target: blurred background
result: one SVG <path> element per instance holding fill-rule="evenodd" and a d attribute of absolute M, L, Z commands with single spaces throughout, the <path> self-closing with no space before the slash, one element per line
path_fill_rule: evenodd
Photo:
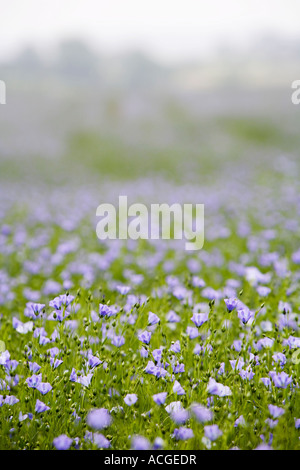
<path fill-rule="evenodd" d="M 291 103 L 291 83 L 300 77 L 300 34 L 299 29 L 300 5 L 297 0 L 243 0 L 212 0 L 208 2 L 196 0 L 126 0 L 72 0 L 41 2 L 37 0 L 1 2 L 0 79 L 6 82 L 6 105 L 0 105 L 0 178 L 31 181 L 42 179 L 56 185 L 73 177 L 82 182 L 144 178 L 156 174 L 170 179 L 201 182 L 203 177 L 214 179 L 225 169 L 232 176 L 240 165 L 247 171 L 256 164 L 269 172 L 274 166 L 280 171 L 283 159 L 298 160 L 300 138 L 299 134 L 300 108 Z"/>

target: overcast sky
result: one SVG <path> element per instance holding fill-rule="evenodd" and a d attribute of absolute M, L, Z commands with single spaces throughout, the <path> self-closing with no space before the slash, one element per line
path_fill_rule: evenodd
<path fill-rule="evenodd" d="M 32 44 L 40 48 L 53 46 L 63 38 L 77 37 L 85 40 L 95 48 L 106 52 L 110 52 L 133 48 L 143 49 L 155 55 L 162 60 L 173 61 L 197 57 L 201 53 L 208 53 L 222 42 L 234 45 L 245 45 L 261 35 L 272 34 L 293 38 L 300 36 L 300 0 L 294 0 L 4 0 L 0 0 L 0 59 L 7 58 L 21 49 L 25 45 Z"/>

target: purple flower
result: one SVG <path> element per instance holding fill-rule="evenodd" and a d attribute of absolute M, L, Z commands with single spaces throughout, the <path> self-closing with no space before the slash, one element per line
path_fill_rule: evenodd
<path fill-rule="evenodd" d="M 93 436 L 93 443 L 99 448 L 109 448 L 111 444 L 109 440 L 103 435 L 100 433 L 94 433 Z"/>
<path fill-rule="evenodd" d="M 179 410 L 183 408 L 182 403 L 179 401 L 175 401 L 173 402 L 172 402 L 168 405 L 165 408 L 165 410 L 168 412 L 166 413 L 170 413 L 174 411 Z"/>
<path fill-rule="evenodd" d="M 223 433 L 219 428 L 217 424 L 212 425 L 204 426 L 204 431 L 205 435 L 209 440 L 214 441 L 220 437 Z"/>
<path fill-rule="evenodd" d="M 242 379 L 245 380 L 247 379 L 251 381 L 255 374 L 253 372 L 250 366 L 248 366 L 246 370 L 240 370 L 239 374 Z"/>
<path fill-rule="evenodd" d="M 292 382 L 292 378 L 288 376 L 288 374 L 284 372 L 277 374 L 273 371 L 272 370 L 269 374 L 275 386 L 275 387 L 284 389 L 288 387 Z"/>
<path fill-rule="evenodd" d="M 41 311 L 44 309 L 45 305 L 45 304 L 36 303 L 32 302 L 27 302 L 26 307 L 24 312 L 25 316 L 27 316 L 33 319 L 34 318 L 38 317 Z"/>
<path fill-rule="evenodd" d="M 264 274 L 259 271 L 256 267 L 252 266 L 246 268 L 245 272 L 245 276 L 247 280 L 251 285 L 255 286 L 259 283 L 269 283 L 271 279 L 271 275 L 268 273 Z"/>
<path fill-rule="evenodd" d="M 232 393 L 229 387 L 222 384 L 216 382 L 215 379 L 211 378 L 210 377 L 209 382 L 207 388 L 208 393 L 209 393 L 212 395 L 216 395 L 220 397 L 229 396 L 232 394 Z"/>
<path fill-rule="evenodd" d="M 82 376 L 77 377 L 76 382 L 81 384 L 82 385 L 86 387 L 90 387 L 89 386 L 91 382 L 91 378 L 92 380 L 93 375 L 94 374 L 90 373 L 85 376 L 81 375 Z"/>
<path fill-rule="evenodd" d="M 229 360 L 231 366 L 233 370 L 237 370 L 240 371 L 244 365 L 245 363 L 242 357 L 239 357 L 238 360 Z"/>
<path fill-rule="evenodd" d="M 177 380 L 175 380 L 173 387 L 173 393 L 176 393 L 178 395 L 184 395 L 186 393 L 183 388 Z"/>
<path fill-rule="evenodd" d="M 266 387 L 271 388 L 272 384 L 271 385 L 271 381 L 269 377 L 263 377 L 260 379 Z"/>
<path fill-rule="evenodd" d="M 242 347 L 242 341 L 240 340 L 234 340 L 233 344 L 233 348 L 238 352 L 240 352 Z"/>
<path fill-rule="evenodd" d="M 53 443 L 54 447 L 58 450 L 68 450 L 72 444 L 73 443 L 73 439 L 69 438 L 67 435 L 63 434 L 53 439 Z"/>
<path fill-rule="evenodd" d="M 210 300 L 219 299 L 220 297 L 220 293 L 216 290 L 211 287 L 206 287 L 202 292 L 202 297 L 206 298 Z"/>
<path fill-rule="evenodd" d="M 277 353 L 275 353 L 272 357 L 274 361 L 279 363 L 282 366 L 284 366 L 287 360 L 285 355 L 283 353 L 279 352 Z"/>
<path fill-rule="evenodd" d="M 98 357 L 91 355 L 93 354 L 88 354 L 88 363 L 89 367 L 93 368 L 98 366 L 99 365 L 103 363 L 103 361 L 101 361 Z"/>
<path fill-rule="evenodd" d="M 181 349 L 179 340 L 175 341 L 172 345 L 171 343 L 170 350 L 171 351 L 175 353 L 180 353 Z"/>
<path fill-rule="evenodd" d="M 137 402 L 138 398 L 136 394 L 127 394 L 124 398 L 124 402 L 129 406 L 131 406 L 135 404 Z"/>
<path fill-rule="evenodd" d="M 259 444 L 254 450 L 262 451 L 271 450 L 272 450 L 271 446 L 267 444 L 263 443 L 261 444 Z"/>
<path fill-rule="evenodd" d="M 37 399 L 36 401 L 35 410 L 37 413 L 41 413 L 46 411 L 51 409 L 50 408 L 50 407 L 46 405 L 41 401 Z"/>
<path fill-rule="evenodd" d="M 238 299 L 232 297 L 230 298 L 224 299 L 224 301 L 226 305 L 228 311 L 230 312 L 232 311 L 237 307 L 238 303 Z"/>
<path fill-rule="evenodd" d="M 34 323 L 31 321 L 29 321 L 25 323 L 22 322 L 15 317 L 13 317 L 13 322 L 12 320 L 13 327 L 17 332 L 22 334 L 26 334 L 31 331 L 32 331 Z"/>
<path fill-rule="evenodd" d="M 211 411 L 205 407 L 197 403 L 193 403 L 191 406 L 191 411 L 197 421 L 201 423 L 212 420 L 213 419 L 213 415 L 212 411 Z"/>
<path fill-rule="evenodd" d="M 72 368 L 72 370 L 70 376 L 70 381 L 75 382 L 77 381 L 77 376 L 75 368 Z"/>
<path fill-rule="evenodd" d="M 197 343 L 194 348 L 193 353 L 194 355 L 198 355 L 203 351 L 203 347 L 198 343 Z"/>
<path fill-rule="evenodd" d="M 27 378 L 25 382 L 27 383 L 28 387 L 33 388 L 37 388 L 37 387 L 41 382 L 42 378 L 42 374 L 37 375 L 33 374 L 31 377 Z"/>
<path fill-rule="evenodd" d="M 153 357 L 156 362 L 160 362 L 162 357 L 162 349 L 156 349 L 152 351 L 152 353 Z"/>
<path fill-rule="evenodd" d="M 159 365 L 155 367 L 154 375 L 158 378 L 163 377 L 170 376 L 170 374 L 166 371 L 162 365 Z"/>
<path fill-rule="evenodd" d="M 87 424 L 94 429 L 99 430 L 108 427 L 111 423 L 112 419 L 107 409 L 103 408 L 99 408 L 101 409 L 95 409 L 90 411 L 87 416 Z"/>
<path fill-rule="evenodd" d="M 300 348 L 300 339 L 299 337 L 289 336 L 289 337 L 286 342 L 287 345 L 292 349 L 296 348 Z"/>
<path fill-rule="evenodd" d="M 176 428 L 173 435 L 176 440 L 186 440 L 190 439 L 194 437 L 194 433 L 193 433 L 192 429 L 184 427 L 180 427 L 179 429 Z"/>
<path fill-rule="evenodd" d="M 186 332 L 190 339 L 194 339 L 199 336 L 199 333 L 197 328 L 193 327 L 187 327 Z"/>
<path fill-rule="evenodd" d="M 52 357 L 50 359 L 50 365 L 55 369 L 64 362 L 62 360 Z"/>
<path fill-rule="evenodd" d="M 292 254 L 292 261 L 296 264 L 300 264 L 300 250 L 297 251 Z"/>
<path fill-rule="evenodd" d="M 119 347 L 123 346 L 125 343 L 125 339 L 124 337 L 120 335 L 120 336 L 115 335 L 111 340 L 111 342 L 114 346 Z"/>
<path fill-rule="evenodd" d="M 144 370 L 147 373 L 145 374 L 150 374 L 155 376 L 156 377 L 164 377 L 167 375 L 171 375 L 162 367 L 164 366 L 160 365 L 156 366 L 153 361 L 148 361 L 148 363 Z"/>
<path fill-rule="evenodd" d="M 201 288 L 205 286 L 206 285 L 205 281 L 197 276 L 193 276 L 192 281 L 193 286 L 196 287 Z"/>
<path fill-rule="evenodd" d="M 256 346 L 259 351 L 263 348 L 271 348 L 273 346 L 274 340 L 273 338 L 265 337 L 263 338 L 262 338 L 257 342 Z"/>
<path fill-rule="evenodd" d="M 150 342 L 151 336 L 151 332 L 145 331 L 143 332 L 138 335 L 138 339 L 142 342 L 146 344 L 149 344 Z"/>
<path fill-rule="evenodd" d="M 257 289 L 257 291 L 260 297 L 266 297 L 270 294 L 271 290 L 269 287 L 263 286 L 258 286 Z"/>
<path fill-rule="evenodd" d="M 17 360 L 8 360 L 4 366 L 5 370 L 7 373 L 11 373 L 11 372 L 15 371 L 15 370 L 19 363 Z"/>
<path fill-rule="evenodd" d="M 178 363 L 178 362 L 172 366 L 173 372 L 174 374 L 183 373 L 185 370 L 185 365 L 182 363 Z"/>
<path fill-rule="evenodd" d="M 242 308 L 237 311 L 238 315 L 238 317 L 244 324 L 248 323 L 248 322 L 253 316 L 252 312 L 247 308 Z"/>
<path fill-rule="evenodd" d="M 0 355 L 0 365 L 6 365 L 6 364 L 10 359 L 10 355 L 9 351 L 5 350 L 7 351 L 2 352 Z"/>
<path fill-rule="evenodd" d="M 52 387 L 50 383 L 48 383 L 40 382 L 36 387 L 37 391 L 38 389 L 42 395 L 44 395 L 48 393 L 48 392 L 52 390 Z"/>
<path fill-rule="evenodd" d="M 60 351 L 59 348 L 55 347 L 51 348 L 46 351 L 51 355 L 49 356 L 53 358 L 58 355 Z"/>
<path fill-rule="evenodd" d="M 148 325 L 154 325 L 160 322 L 160 318 L 154 313 L 153 312 L 149 312 L 148 319 Z"/>
<path fill-rule="evenodd" d="M 22 415 L 24 414 L 20 411 L 18 418 L 20 422 L 25 421 L 27 418 L 31 420 L 33 418 L 33 414 L 31 413 L 26 414 Z"/>
<path fill-rule="evenodd" d="M 234 427 L 240 426 L 244 427 L 246 424 L 245 420 L 243 416 L 244 415 L 241 415 L 235 420 Z"/>
<path fill-rule="evenodd" d="M 147 358 L 149 353 L 148 354 L 148 350 L 143 347 L 141 347 L 140 352 L 141 357 L 143 358 Z"/>
<path fill-rule="evenodd" d="M 153 375 L 155 375 L 157 370 L 157 366 L 155 365 L 153 361 L 148 361 L 147 365 L 144 370 L 146 374 L 147 373 Z"/>
<path fill-rule="evenodd" d="M 11 395 L 10 396 L 6 396 L 6 397 L 3 402 L 3 403 L 11 406 L 19 402 L 19 398 L 18 400 L 15 396 Z"/>
<path fill-rule="evenodd" d="M 49 320 L 55 320 L 61 322 L 70 315 L 70 312 L 64 309 L 58 309 L 54 311 L 46 318 Z"/>
<path fill-rule="evenodd" d="M 99 306 L 99 313 L 102 317 L 106 316 L 109 317 L 113 315 L 113 311 L 112 310 L 108 305 L 100 303 Z"/>
<path fill-rule="evenodd" d="M 48 344 L 50 341 L 50 339 L 45 336 L 40 336 L 39 340 L 39 344 L 42 345 Z"/>
<path fill-rule="evenodd" d="M 175 312 L 171 310 L 171 312 L 170 310 L 166 316 L 166 320 L 171 323 L 176 323 L 180 322 L 180 317 Z"/>
<path fill-rule="evenodd" d="M 166 393 L 168 392 L 160 392 L 162 393 L 154 394 L 152 397 L 156 404 L 160 405 L 164 404 L 168 394 Z"/>
<path fill-rule="evenodd" d="M 276 405 L 269 404 L 268 407 L 270 413 L 273 418 L 277 418 L 281 416 L 285 413 L 285 410 L 283 408 L 275 406 Z"/>
<path fill-rule="evenodd" d="M 276 427 L 278 423 L 278 420 L 273 420 L 269 418 L 268 417 L 265 421 L 266 424 L 272 429 Z"/>
<path fill-rule="evenodd" d="M 188 411 L 182 408 L 182 409 L 172 411 L 170 414 L 171 419 L 177 424 L 185 424 L 188 420 L 190 416 Z"/>
<path fill-rule="evenodd" d="M 149 450 L 151 446 L 150 447 L 150 442 L 145 437 L 138 435 L 134 436 L 133 437 L 131 443 L 131 449 L 134 450 Z"/>
<path fill-rule="evenodd" d="M 204 323 L 208 321 L 208 313 L 193 313 L 193 315 L 191 318 L 191 319 L 197 328 L 201 327 Z"/>
<path fill-rule="evenodd" d="M 131 287 L 129 286 L 121 285 L 117 285 L 116 288 L 121 295 L 126 295 L 131 289 Z"/>
<path fill-rule="evenodd" d="M 165 444 L 164 440 L 160 437 L 156 437 L 153 443 L 153 448 L 154 450 L 158 450 L 163 448 Z"/>
<path fill-rule="evenodd" d="M 49 302 L 49 305 L 57 310 L 61 309 L 62 305 L 63 307 L 67 307 L 75 298 L 74 296 L 65 294 L 61 294 L 63 295 L 60 295 Z"/>

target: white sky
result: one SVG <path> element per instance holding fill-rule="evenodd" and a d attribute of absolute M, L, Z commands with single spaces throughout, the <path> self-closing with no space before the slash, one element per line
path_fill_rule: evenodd
<path fill-rule="evenodd" d="M 132 47 L 144 49 L 165 60 L 172 61 L 196 57 L 199 53 L 208 52 L 221 42 L 237 45 L 243 45 L 263 34 L 275 34 L 292 38 L 300 36 L 300 0 L 0 0 L 0 59 L 6 58 L 20 50 L 21 47 L 31 43 L 40 48 L 52 46 L 62 39 L 68 37 L 78 37 L 84 39 L 95 48 L 107 52 L 128 49 Z"/>

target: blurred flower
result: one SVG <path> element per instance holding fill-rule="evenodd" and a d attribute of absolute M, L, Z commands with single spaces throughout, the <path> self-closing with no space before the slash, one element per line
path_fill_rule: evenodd
<path fill-rule="evenodd" d="M 137 402 L 138 398 L 136 394 L 127 394 L 124 398 L 124 402 L 129 406 L 131 406 L 135 404 Z"/>
<path fill-rule="evenodd" d="M 182 408 L 181 409 L 172 411 L 170 414 L 171 419 L 177 424 L 185 424 L 188 420 L 190 416 L 188 411 Z"/>
<path fill-rule="evenodd" d="M 211 441 L 214 441 L 219 438 L 218 437 L 222 436 L 223 433 L 219 428 L 217 424 L 213 425 L 210 425 L 204 426 L 204 432 L 206 437 Z"/>
<path fill-rule="evenodd" d="M 73 439 L 69 438 L 67 435 L 63 434 L 53 439 L 53 443 L 54 447 L 58 450 L 68 450 L 72 444 L 73 443 Z"/>
<path fill-rule="evenodd" d="M 154 313 L 153 312 L 149 312 L 148 317 L 148 325 L 154 325 L 160 322 L 160 318 Z"/>
<path fill-rule="evenodd" d="M 111 444 L 110 442 L 105 436 L 100 433 L 94 433 L 92 439 L 93 443 L 99 448 L 109 448 Z"/>
<path fill-rule="evenodd" d="M 174 431 L 173 436 L 176 440 L 187 440 L 193 438 L 194 436 L 193 430 L 189 428 L 184 427 L 180 427 L 178 430 L 177 427 Z"/>
<path fill-rule="evenodd" d="M 173 393 L 174 393 L 178 395 L 184 395 L 186 393 L 182 386 L 180 384 L 176 379 L 173 386 Z"/>
<path fill-rule="evenodd" d="M 138 435 L 135 436 L 134 435 L 131 441 L 131 449 L 134 450 L 149 450 L 151 447 L 150 442 L 145 437 Z"/>
<path fill-rule="evenodd" d="M 232 393 L 229 387 L 222 384 L 216 382 L 215 379 L 211 378 L 210 377 L 209 382 L 207 388 L 208 393 L 212 394 L 213 395 L 217 395 L 221 397 L 228 396 L 230 396 Z"/>
<path fill-rule="evenodd" d="M 168 394 L 166 393 L 168 392 L 160 392 L 162 393 L 154 394 L 152 397 L 156 404 L 160 405 L 164 404 Z"/>
<path fill-rule="evenodd" d="M 90 410 L 87 416 L 87 424 L 94 429 L 99 430 L 108 427 L 111 423 L 112 419 L 107 409 L 103 408 L 98 409 Z"/>
<path fill-rule="evenodd" d="M 273 418 L 277 418 L 281 416 L 285 413 L 285 410 L 283 408 L 275 406 L 276 405 L 269 404 L 268 407 L 269 411 Z"/>
<path fill-rule="evenodd" d="M 175 341 L 172 345 L 171 343 L 170 350 L 171 351 L 175 353 L 180 353 L 181 349 L 179 340 Z"/>
<path fill-rule="evenodd" d="M 246 423 L 244 418 L 243 415 L 241 415 L 235 420 L 234 427 L 241 426 L 243 427 L 246 426 Z"/>
<path fill-rule="evenodd" d="M 209 421 L 213 419 L 213 412 L 205 407 L 197 403 L 193 403 L 190 408 L 193 415 L 198 422 L 203 423 Z"/>

